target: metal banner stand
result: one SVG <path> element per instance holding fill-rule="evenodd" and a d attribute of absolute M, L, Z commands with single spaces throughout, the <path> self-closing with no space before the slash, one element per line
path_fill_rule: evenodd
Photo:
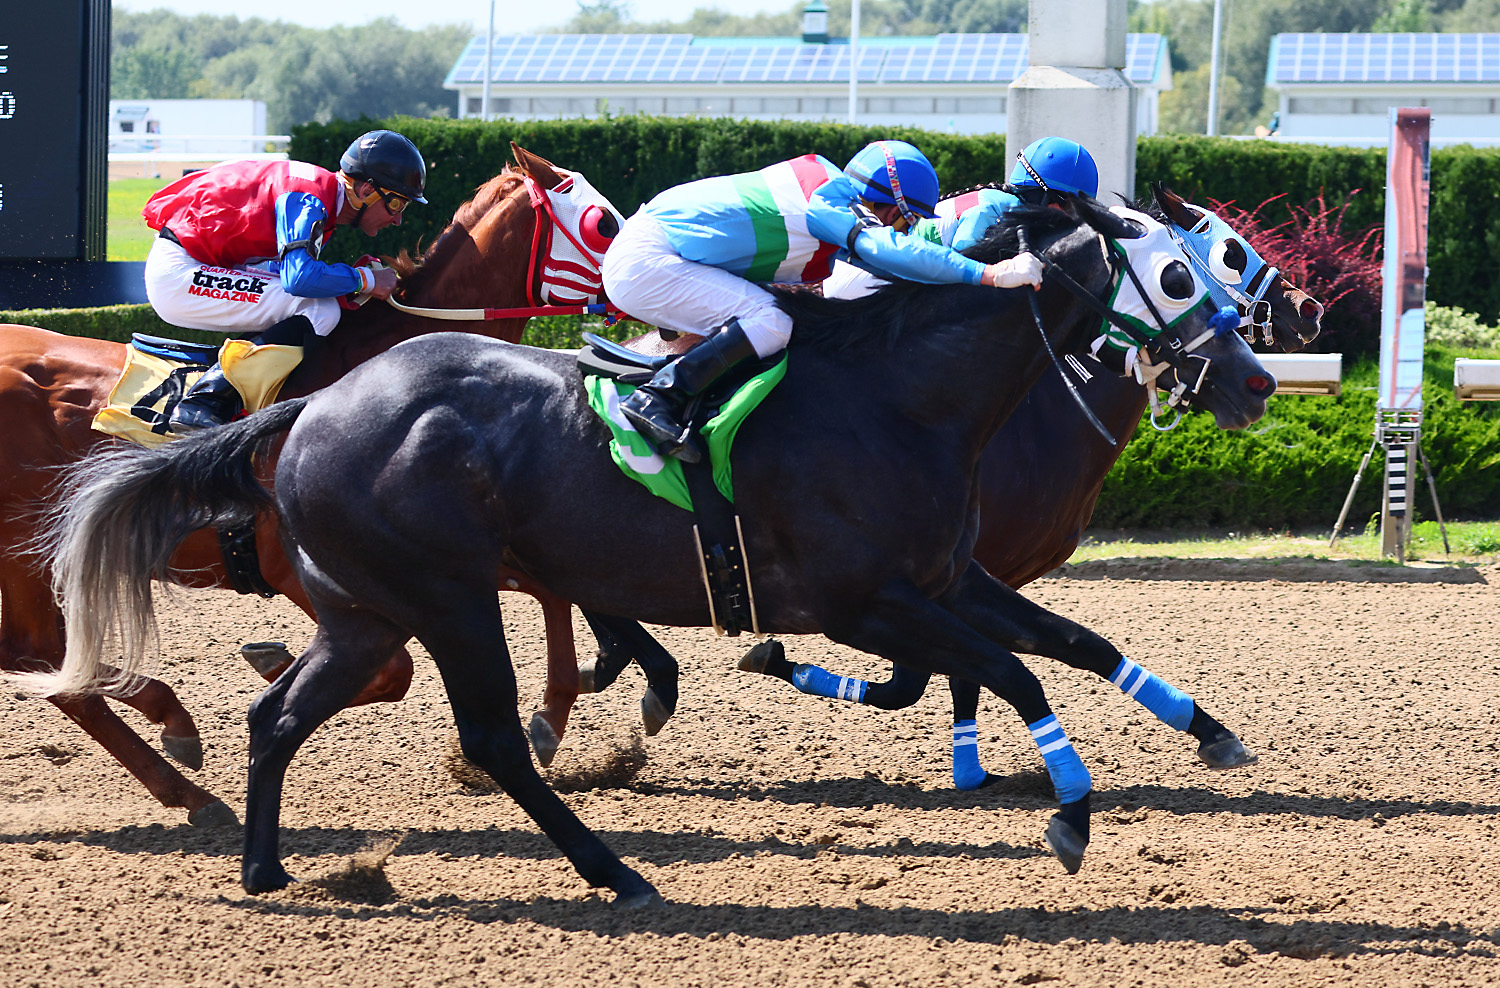
<path fill-rule="evenodd" d="M 1424 309 L 1430 166 L 1430 109 L 1392 107 L 1390 111 L 1391 141 L 1388 153 L 1385 219 L 1385 257 L 1382 273 L 1382 304 L 1379 390 L 1373 443 L 1361 462 L 1330 539 L 1330 549 L 1338 539 L 1364 473 L 1377 447 L 1383 447 L 1386 454 L 1385 483 L 1382 499 L 1382 554 L 1404 565 L 1411 529 L 1412 475 L 1413 454 L 1422 464 L 1447 553 L 1451 552 L 1430 466 L 1421 447 L 1423 351 L 1425 340 Z"/>
<path fill-rule="evenodd" d="M 1374 441 L 1362 460 L 1337 520 L 1329 545 L 1331 549 L 1338 539 L 1365 472 L 1377 448 L 1384 447 L 1386 454 L 1385 485 L 1382 516 L 1382 555 L 1395 558 L 1398 564 L 1405 564 L 1405 547 L 1410 537 L 1411 458 L 1414 452 L 1421 463 L 1443 540 L 1445 554 L 1451 553 L 1446 528 L 1430 466 L 1420 443 L 1422 410 L 1377 409 Z"/>

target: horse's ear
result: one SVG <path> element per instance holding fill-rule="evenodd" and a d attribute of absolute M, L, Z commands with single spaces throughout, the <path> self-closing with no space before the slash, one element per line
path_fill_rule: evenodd
<path fill-rule="evenodd" d="M 1073 201 L 1078 218 L 1109 238 L 1120 240 L 1136 239 L 1146 234 L 1144 228 L 1112 211 L 1091 197 L 1085 196 L 1074 196 Z"/>
<path fill-rule="evenodd" d="M 1183 229 L 1190 229 L 1199 222 L 1200 217 L 1186 207 L 1185 200 L 1160 183 L 1152 183 L 1153 195 L 1158 206 L 1172 223 Z"/>
<path fill-rule="evenodd" d="M 511 142 L 512 153 L 518 165 L 535 181 L 544 189 L 552 189 L 563 181 L 564 176 L 558 172 L 551 162 Z"/>

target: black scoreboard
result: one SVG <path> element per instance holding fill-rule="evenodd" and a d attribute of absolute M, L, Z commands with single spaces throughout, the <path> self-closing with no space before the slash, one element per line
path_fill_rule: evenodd
<path fill-rule="evenodd" d="M 0 260 L 104 260 L 107 195 L 107 119 L 110 34 L 110 0 L 35 0 L 29 3 L 0 4 Z"/>

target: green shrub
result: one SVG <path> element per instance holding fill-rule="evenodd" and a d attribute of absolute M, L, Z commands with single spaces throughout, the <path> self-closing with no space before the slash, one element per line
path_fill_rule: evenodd
<path fill-rule="evenodd" d="M 1485 324 L 1475 314 L 1456 308 L 1441 306 L 1431 301 L 1426 301 L 1424 309 L 1425 337 L 1427 343 L 1454 349 L 1491 348 L 1500 347 L 1500 327 Z"/>

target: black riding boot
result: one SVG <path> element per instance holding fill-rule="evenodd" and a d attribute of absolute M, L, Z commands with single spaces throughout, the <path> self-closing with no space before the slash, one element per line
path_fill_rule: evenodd
<path fill-rule="evenodd" d="M 689 427 L 680 420 L 688 400 L 713 384 L 726 373 L 743 362 L 758 357 L 755 350 L 736 320 L 731 319 L 701 343 L 657 371 L 650 381 L 622 400 L 619 408 L 642 435 L 655 445 L 661 453 L 693 464 L 703 456 L 689 434 Z"/>
<path fill-rule="evenodd" d="M 224 424 L 243 410 L 243 400 L 237 389 L 225 378 L 220 364 L 214 363 L 181 398 L 169 416 L 168 425 L 171 432 L 181 434 Z M 307 336 L 313 334 L 312 324 L 306 317 L 298 315 L 281 321 L 249 337 L 241 337 L 256 345 L 303 345 Z"/>

